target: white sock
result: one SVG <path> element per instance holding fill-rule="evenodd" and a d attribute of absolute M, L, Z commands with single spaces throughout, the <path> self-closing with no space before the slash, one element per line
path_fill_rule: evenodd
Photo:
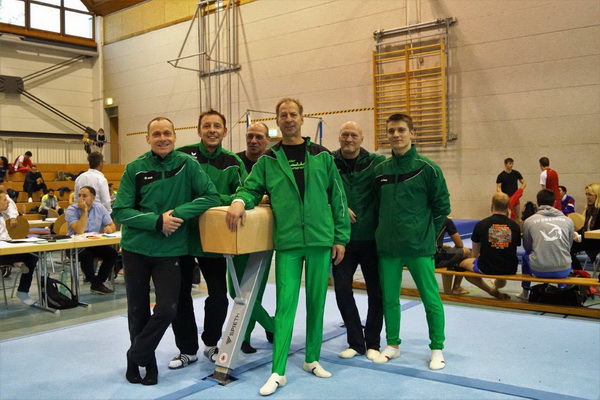
<path fill-rule="evenodd" d="M 445 366 L 445 361 L 442 352 L 442 350 L 432 350 L 431 354 L 431 358 L 430 362 L 429 367 L 432 370 L 436 370 L 443 369 Z"/>
<path fill-rule="evenodd" d="M 370 360 L 372 361 L 376 358 L 380 356 L 381 353 L 377 350 L 373 349 L 368 349 L 366 353 L 366 357 Z"/>
<path fill-rule="evenodd" d="M 36 303 L 35 302 L 35 301 L 29 297 L 28 293 L 19 291 L 17 291 L 17 297 L 25 304 L 30 306 Z"/>
<path fill-rule="evenodd" d="M 386 348 L 381 352 L 379 356 L 372 360 L 375 363 L 381 364 L 386 363 L 391 359 L 400 357 L 400 350 L 401 349 L 390 346 L 386 346 Z"/>
<path fill-rule="evenodd" d="M 352 358 L 358 354 L 357 351 L 351 348 L 348 348 L 339 353 L 339 357 L 346 359 L 348 359 Z"/>
<path fill-rule="evenodd" d="M 313 373 L 316 376 L 320 378 L 328 378 L 332 376 L 332 374 L 324 369 L 319 363 L 318 361 L 314 361 L 316 362 L 306 363 L 306 361 L 303 365 L 303 368 L 305 371 Z"/>
<path fill-rule="evenodd" d="M 278 388 L 286 385 L 287 381 L 285 375 L 281 376 L 275 373 L 273 373 L 269 378 L 267 382 L 260 388 L 259 393 L 264 396 L 270 395 L 275 392 Z"/>

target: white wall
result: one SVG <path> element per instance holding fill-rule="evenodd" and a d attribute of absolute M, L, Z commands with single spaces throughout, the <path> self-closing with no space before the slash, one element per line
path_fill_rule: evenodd
<path fill-rule="evenodd" d="M 94 126 L 93 114 L 94 102 L 93 82 L 94 78 L 93 69 L 95 58 L 89 58 L 71 65 L 29 80 L 24 83 L 25 90 L 79 122 L 87 126 Z M 21 95 L 0 93 L 0 130 L 57 133 L 84 133 L 80 129 Z M 57 65 L 78 55 L 73 53 L 25 44 L 13 43 L 2 41 L 0 45 L 0 74 L 11 76 L 24 77 L 36 72 Z"/>
<path fill-rule="evenodd" d="M 373 107 L 372 70 L 373 31 L 447 17 L 458 18 L 458 23 L 450 29 L 450 92 L 451 130 L 459 138 L 444 149 L 419 149 L 443 168 L 450 190 L 454 218 L 481 218 L 489 213 L 489 202 L 504 158 L 511 157 L 529 184 L 523 200 L 533 200 L 538 189 L 538 158 L 546 155 L 577 202 L 577 211 L 583 210 L 583 186 L 600 178 L 600 3 L 595 0 L 509 0 L 492 2 L 487 0 L 380 0 L 376 1 L 342 0 L 287 1 L 261 0 L 240 7 L 239 47 L 242 70 L 233 78 L 231 110 L 221 110 L 239 117 L 248 109 L 272 111 L 278 99 L 285 96 L 297 97 L 304 103 L 306 113 Z M 144 138 L 145 125 L 153 116 L 162 115 L 172 118 L 176 126 L 188 128 L 178 131 L 178 145 L 197 142 L 196 129 L 199 99 L 199 82 L 194 72 L 173 68 L 165 61 L 176 58 L 189 26 L 186 22 L 105 46 L 105 97 L 113 97 L 119 108 L 119 123 L 123 161 L 128 162 L 147 149 Z M 356 120 L 362 124 L 366 134 L 365 148 L 373 150 L 372 111 L 323 116 L 325 130 L 324 145 L 335 150 L 337 129 L 345 120 Z M 240 126 L 233 129 L 225 145 L 236 152 L 244 147 Z M 303 132 L 305 136 L 314 136 L 315 122 L 307 120 Z M 196 51 L 192 46 L 184 55 Z"/>

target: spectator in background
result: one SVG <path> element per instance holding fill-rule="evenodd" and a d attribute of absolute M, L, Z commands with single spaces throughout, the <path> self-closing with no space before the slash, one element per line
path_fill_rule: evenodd
<path fill-rule="evenodd" d="M 523 227 L 523 246 L 527 254 L 523 257 L 522 270 L 523 274 L 529 274 L 544 278 L 566 278 L 571 271 L 571 263 L 570 250 L 573 239 L 574 227 L 573 222 L 560 211 L 552 207 L 554 200 L 554 193 L 546 188 L 537 193 L 538 212 L 526 220 Z M 523 290 L 517 297 L 523 300 L 529 300 L 530 281 L 522 281 Z"/>
<path fill-rule="evenodd" d="M 105 142 L 105 135 L 104 130 L 103 128 L 99 128 L 96 135 L 95 145 L 99 150 L 100 152 Z"/>
<path fill-rule="evenodd" d="M 28 294 L 31 284 L 35 267 L 37 263 L 38 257 L 32 254 L 26 253 L 21 254 L 7 255 L 0 256 L 0 264 L 5 265 L 17 264 L 20 268 L 22 273 L 17 291 L 17 296 L 25 305 L 32 305 L 36 302 L 30 298 Z M 6 227 L 5 217 L 12 219 L 9 214 L 11 207 L 10 201 L 4 191 L 4 188 L 0 186 L 0 241 L 7 241 L 11 240 Z"/>
<path fill-rule="evenodd" d="M 3 156 L 0 156 L 0 182 L 3 182 L 6 176 L 9 172 L 10 166 L 7 158 Z"/>
<path fill-rule="evenodd" d="M 59 207 L 57 198 L 54 194 L 54 189 L 49 189 L 47 193 L 42 197 L 40 206 L 38 210 L 40 214 L 47 216 L 49 209 L 55 210 L 59 215 L 63 214 L 63 210 Z"/>
<path fill-rule="evenodd" d="M 482 220 L 475 225 L 472 236 L 472 257 L 461 262 L 460 267 L 479 274 L 498 275 L 511 275 L 517 272 L 518 264 L 517 249 L 521 242 L 521 229 L 517 223 L 508 218 L 509 197 L 505 194 L 496 192 L 492 197 L 491 216 Z M 506 280 L 496 279 L 492 287 L 487 285 L 482 278 L 466 277 L 466 280 L 485 291 L 492 296 L 502 300 L 511 299 L 508 294 L 498 291 L 506 285 Z"/>
<path fill-rule="evenodd" d="M 554 208 L 561 210 L 561 196 L 559 188 L 559 177 L 556 171 L 551 169 L 549 166 L 549 160 L 546 156 L 539 159 L 539 164 L 542 171 L 540 175 L 540 184 L 542 189 L 547 189 L 551 190 L 555 193 L 555 197 Z"/>
<path fill-rule="evenodd" d="M 510 211 L 510 218 L 520 223 L 520 204 L 519 200 L 523 193 L 523 191 L 527 185 L 522 175 L 519 171 L 513 169 L 514 160 L 511 158 L 506 158 L 504 161 L 504 169 L 498 176 L 496 181 L 497 185 L 497 192 L 502 192 L 507 194 L 510 199 L 509 207 Z"/>
<path fill-rule="evenodd" d="M 97 194 L 96 201 L 100 202 L 107 210 L 110 214 L 112 211 L 111 200 L 108 183 L 102 172 L 104 165 L 103 155 L 99 152 L 94 151 L 88 155 L 88 163 L 90 168 L 86 172 L 82 173 L 75 179 L 74 192 L 78 193 L 81 188 L 85 186 L 90 186 L 94 188 Z"/>
<path fill-rule="evenodd" d="M 471 253 L 469 248 L 465 248 L 461 238 L 454 223 L 450 218 L 446 217 L 443 227 L 437 237 L 437 250 L 434 257 L 435 263 L 435 268 L 453 268 L 458 266 L 462 260 L 469 258 Z M 464 289 L 461 285 L 463 277 L 461 276 L 442 275 L 444 293 L 458 295 L 467 294 L 468 290 Z M 454 247 L 443 243 L 446 232 L 454 243 Z"/>
<path fill-rule="evenodd" d="M 48 191 L 48 190 L 41 173 L 38 170 L 36 165 L 31 165 L 31 170 L 27 172 L 25 176 L 25 180 L 23 184 L 23 190 L 27 192 L 28 196 L 28 201 L 29 203 L 33 202 L 32 195 L 33 197 L 33 192 L 38 192 L 36 191 L 42 190 L 45 195 Z"/>
<path fill-rule="evenodd" d="M 567 188 L 564 186 L 559 186 L 559 190 L 561 197 L 561 207 L 563 214 L 567 216 L 572 213 L 575 212 L 575 201 L 573 197 L 568 195 L 567 194 Z"/>
<path fill-rule="evenodd" d="M 91 153 L 92 149 L 91 147 L 93 143 L 93 140 L 90 139 L 89 136 L 88 132 L 84 132 L 83 135 L 82 139 L 81 139 L 84 145 L 84 150 L 88 155 Z"/>
<path fill-rule="evenodd" d="M 18 156 L 14 161 L 12 171 L 15 172 L 28 172 L 31 168 L 33 164 L 31 160 L 32 153 L 29 151 L 27 151 L 23 154 Z"/>
<path fill-rule="evenodd" d="M 578 232 L 578 234 L 574 241 L 571 249 L 572 269 L 581 271 L 582 267 L 577 257 L 577 252 L 585 251 L 590 258 L 594 260 L 600 250 L 600 240 L 592 239 L 586 239 L 583 234 L 587 231 L 600 229 L 600 183 L 592 183 L 585 187 L 586 204 L 586 208 L 583 213 L 584 217 L 584 226 Z"/>
<path fill-rule="evenodd" d="M 84 186 L 78 192 L 78 202 L 68 207 L 66 214 L 66 220 L 69 235 L 88 233 L 96 233 L 101 232 L 107 234 L 112 233 L 116 231 L 116 227 L 109 214 L 103 206 L 95 201 L 96 193 L 93 187 L 89 186 Z M 86 279 L 91 283 L 91 292 L 99 294 L 114 294 L 113 290 L 106 287 L 104 283 L 112 272 L 118 255 L 116 250 L 108 245 L 103 246 L 93 246 L 84 248 L 79 251 L 79 260 Z M 98 258 L 102 259 L 102 263 L 99 268 L 97 275 L 94 272 L 94 258 Z"/>
<path fill-rule="evenodd" d="M 109 189 L 109 193 L 110 197 L 111 205 L 113 204 L 116 198 L 117 192 L 118 191 L 114 190 L 114 186 L 113 183 L 109 183 L 108 185 Z"/>

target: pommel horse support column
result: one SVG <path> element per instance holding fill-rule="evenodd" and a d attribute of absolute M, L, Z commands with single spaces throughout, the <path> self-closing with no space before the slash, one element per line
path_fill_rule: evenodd
<path fill-rule="evenodd" d="M 231 276 L 236 295 L 231 313 L 219 347 L 219 353 L 214 374 L 209 377 L 224 385 L 236 380 L 231 375 L 233 370 L 232 365 L 240 351 L 241 343 L 253 310 L 259 286 L 265 273 L 266 267 L 270 261 L 266 257 L 268 251 L 273 249 L 273 216 L 270 206 L 259 206 L 246 212 L 246 220 L 244 226 L 239 226 L 237 232 L 230 232 L 226 225 L 226 214 L 228 206 L 212 208 L 203 213 L 199 220 L 202 247 L 204 251 L 214 253 L 222 253 L 227 261 L 227 268 Z M 249 254 L 247 265 L 243 276 L 239 285 L 233 261 L 233 255 Z"/>

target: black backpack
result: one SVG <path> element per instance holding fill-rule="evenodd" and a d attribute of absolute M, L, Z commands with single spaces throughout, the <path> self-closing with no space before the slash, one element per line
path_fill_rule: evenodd
<path fill-rule="evenodd" d="M 529 303 L 538 303 L 571 306 L 582 306 L 586 296 L 581 294 L 579 285 L 573 285 L 566 288 L 559 288 L 553 285 L 546 283 L 533 285 L 530 290 L 529 299 Z"/>
<path fill-rule="evenodd" d="M 48 276 L 45 278 L 47 279 L 41 278 L 41 287 L 42 297 L 46 296 L 47 291 L 47 306 L 56 309 L 68 309 L 77 307 L 79 304 L 78 298 L 73 293 L 68 286 L 61 282 Z M 59 289 L 62 286 L 70 295 L 70 297 L 61 293 Z M 45 279 L 47 283 L 45 286 Z"/>

